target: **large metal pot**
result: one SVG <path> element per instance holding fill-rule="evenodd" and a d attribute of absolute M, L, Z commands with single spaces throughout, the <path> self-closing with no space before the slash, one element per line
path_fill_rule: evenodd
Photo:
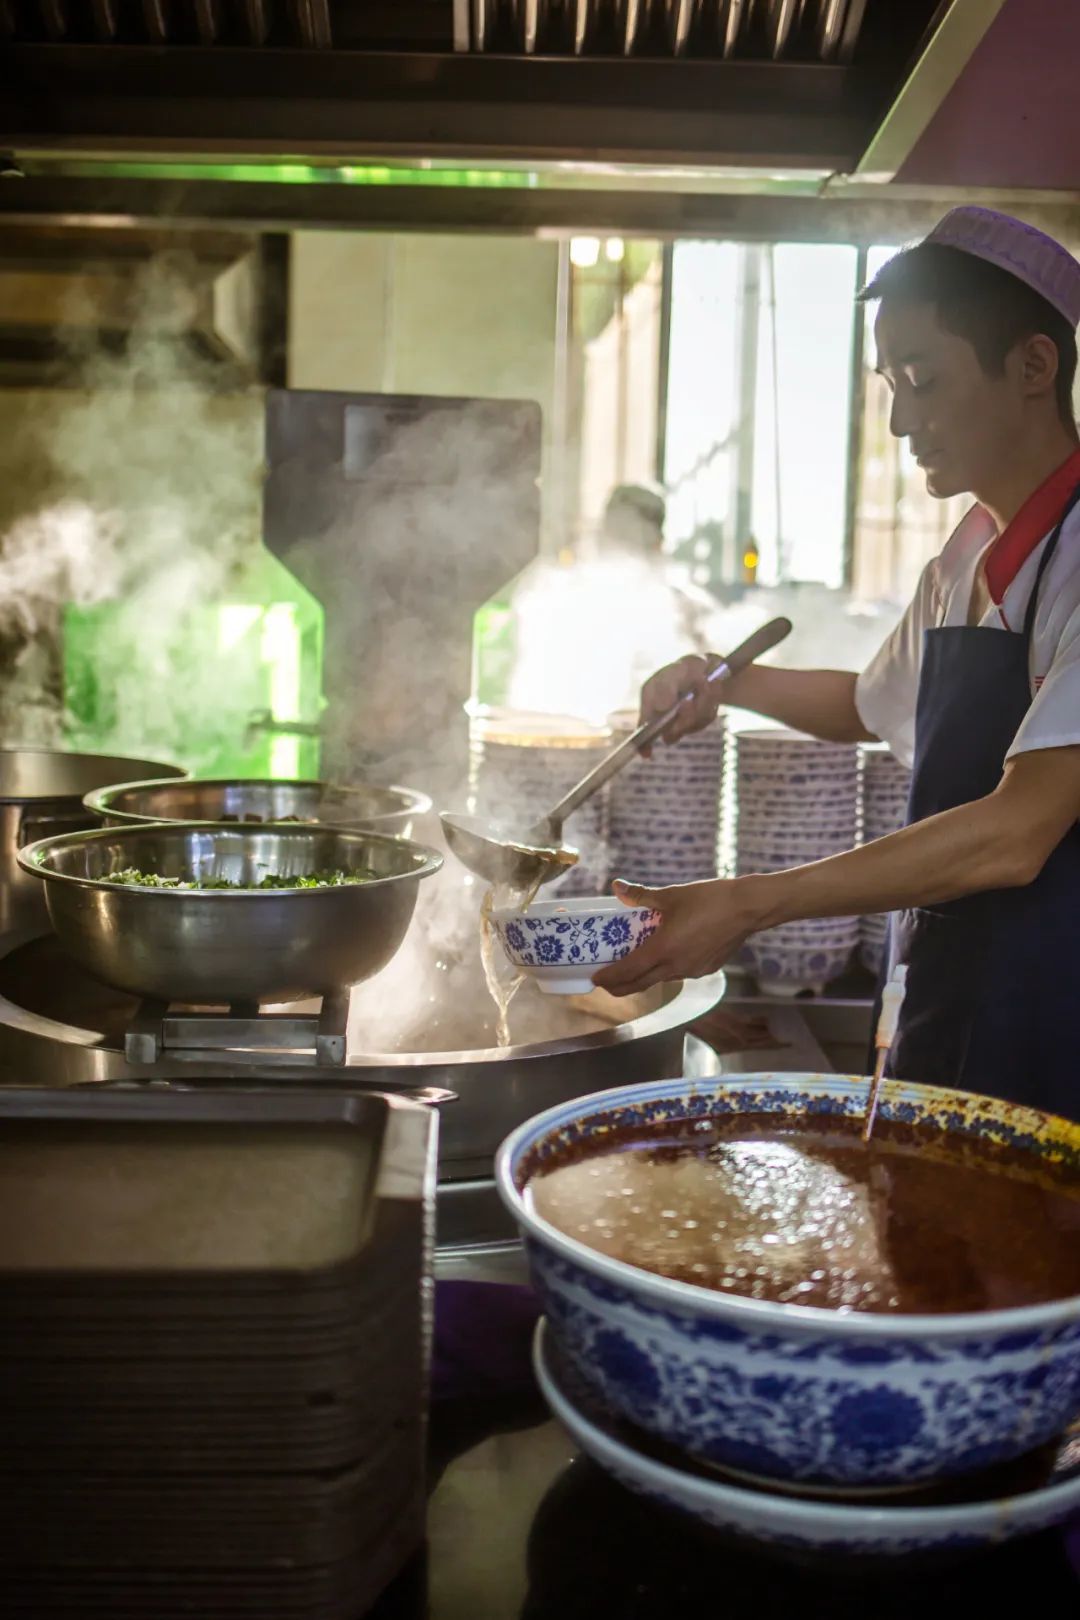
<path fill-rule="evenodd" d="M 422 846 L 382 835 L 327 828 L 272 825 L 257 827 L 161 824 L 63 835 L 31 845 L 17 854 L 23 870 L 43 881 L 50 920 L 65 950 L 98 979 L 134 994 L 163 1000 L 215 1004 L 294 1000 L 356 983 L 378 972 L 396 952 L 412 919 L 420 880 L 440 870 L 442 857 Z M 298 876 L 328 870 L 375 872 L 372 881 L 318 889 L 170 890 L 117 885 L 107 876 L 131 867 L 157 875 L 254 883 L 267 874 Z"/>
<path fill-rule="evenodd" d="M 0 749 L 0 930 L 46 929 L 49 921 L 40 885 L 21 870 L 16 858 L 19 848 L 48 836 L 90 828 L 96 824 L 94 816 L 86 810 L 82 801 L 90 791 L 143 774 L 173 780 L 185 777 L 185 771 L 167 764 L 142 759 L 40 750 Z"/>
<path fill-rule="evenodd" d="M 431 811 L 432 801 L 424 794 L 408 788 L 362 784 L 353 786 L 306 780 L 208 779 L 182 781 L 132 781 L 98 787 L 86 796 L 86 807 L 107 825 L 142 825 L 157 822 L 298 822 L 372 831 L 410 838 L 418 820 Z"/>

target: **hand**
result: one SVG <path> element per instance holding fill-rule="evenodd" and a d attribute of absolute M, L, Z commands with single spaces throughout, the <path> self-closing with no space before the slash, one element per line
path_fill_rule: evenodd
<path fill-rule="evenodd" d="M 619 882 L 614 885 L 615 894 L 625 905 L 652 908 L 662 915 L 657 932 L 626 957 L 600 970 L 593 979 L 596 986 L 616 996 L 627 996 L 661 982 L 702 977 L 721 969 L 761 922 L 746 879 L 729 880 L 721 879 L 651 890 Z"/>
<path fill-rule="evenodd" d="M 650 677 L 641 691 L 640 723 L 646 723 L 670 709 L 684 693 L 693 692 L 693 700 L 683 705 L 678 714 L 661 735 L 666 744 L 676 743 L 683 736 L 704 729 L 714 721 L 720 706 L 723 683 L 709 684 L 707 678 L 716 660 L 694 655 L 688 655 L 665 667 Z M 646 759 L 651 753 L 651 749 L 642 751 Z M 730 697 L 730 685 L 728 692 L 722 695 Z"/>

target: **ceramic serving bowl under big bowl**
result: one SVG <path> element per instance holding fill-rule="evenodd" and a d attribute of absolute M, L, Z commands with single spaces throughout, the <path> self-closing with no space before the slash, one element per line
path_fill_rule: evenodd
<path fill-rule="evenodd" d="M 534 1343 L 534 1366 L 538 1383 L 550 1409 L 582 1450 L 628 1489 L 729 1536 L 766 1546 L 771 1554 L 852 1559 L 908 1558 L 914 1555 L 960 1555 L 1058 1525 L 1080 1510 L 1080 1431 L 1063 1437 L 1054 1454 L 978 1475 L 969 1493 L 946 1486 L 937 1493 L 944 1501 L 903 1496 L 896 1500 L 864 1502 L 837 1496 L 810 1499 L 785 1490 L 768 1491 L 726 1479 L 648 1440 L 638 1445 L 639 1434 L 582 1387 L 561 1361 L 546 1321 L 539 1322 Z"/>
<path fill-rule="evenodd" d="M 864 1114 L 867 1081 L 847 1076 L 746 1074 L 699 1082 L 671 1080 L 621 1088 L 560 1105 L 523 1124 L 504 1143 L 496 1160 L 499 1192 L 522 1231 L 532 1278 L 560 1354 L 605 1404 L 644 1430 L 701 1460 L 755 1478 L 835 1490 L 889 1490 L 920 1485 L 1020 1457 L 1061 1433 L 1080 1412 L 1080 1296 L 1024 1308 L 946 1315 L 846 1313 L 730 1295 L 670 1280 L 603 1255 L 538 1217 L 523 1194 L 529 1177 L 572 1145 L 605 1140 L 618 1127 L 731 1114 Z M 1080 1125 L 994 1100 L 893 1081 L 882 1088 L 882 1116 L 1012 1145 L 1080 1171 Z"/>
<path fill-rule="evenodd" d="M 534 979 L 539 989 L 546 994 L 567 995 L 587 994 L 592 988 L 593 974 L 601 967 L 622 959 L 649 938 L 659 924 L 659 914 L 651 910 L 624 906 L 619 900 L 608 897 L 585 897 L 530 904 L 527 911 L 511 908 L 495 909 L 491 920 L 508 959 L 518 969 Z"/>

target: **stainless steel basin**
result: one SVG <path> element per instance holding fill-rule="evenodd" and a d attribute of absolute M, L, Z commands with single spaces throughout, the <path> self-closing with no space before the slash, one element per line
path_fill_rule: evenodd
<path fill-rule="evenodd" d="M 108 825 L 142 825 L 156 822 L 261 823 L 293 821 L 380 832 L 409 839 L 417 822 L 433 808 L 428 796 L 409 788 L 363 784 L 350 786 L 318 781 L 253 779 L 208 779 L 178 782 L 173 780 L 126 781 L 118 785 L 99 786 L 85 797 L 85 806 Z"/>
<path fill-rule="evenodd" d="M 383 968 L 400 946 L 413 916 L 420 880 L 440 870 L 441 856 L 423 846 L 384 835 L 322 827 L 177 824 L 95 830 L 41 840 L 18 853 L 20 867 L 43 882 L 50 920 L 64 947 L 82 966 L 104 982 L 137 995 L 168 1001 L 215 1005 L 303 998 L 364 980 Z M 269 874 L 296 876 L 331 870 L 375 872 L 371 881 L 318 889 L 278 890 L 172 890 L 126 886 L 108 882 L 108 875 L 131 867 L 164 876 L 254 882 Z"/>

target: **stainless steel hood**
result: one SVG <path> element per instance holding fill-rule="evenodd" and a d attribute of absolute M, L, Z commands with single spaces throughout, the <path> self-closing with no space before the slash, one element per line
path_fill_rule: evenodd
<path fill-rule="evenodd" d="M 867 0 L 465 0 L 454 7 L 457 49 L 481 51 L 502 50 L 533 55 L 562 50 L 580 56 L 599 49 L 629 57 L 643 51 L 679 57 L 699 51 L 726 59 L 766 53 L 776 61 L 801 48 L 820 61 L 852 60 L 866 12 Z"/>
<path fill-rule="evenodd" d="M 385 155 L 569 162 L 700 164 L 828 172 L 853 169 L 932 29 L 958 0 L 92 0 L 2 0 L 0 15 L 0 143 L 15 153 L 270 154 L 280 158 L 339 159 Z"/>
<path fill-rule="evenodd" d="M 278 377 L 280 364 L 270 312 L 283 295 L 283 260 L 276 238 L 235 231 L 200 231 L 189 236 L 137 228 L 123 230 L 36 224 L 32 230 L 11 226 L 0 233 L 0 387 L 79 385 L 84 379 L 83 362 L 89 353 L 122 354 L 134 329 L 142 341 L 166 342 L 185 353 L 209 388 L 229 388 Z M 157 280 L 147 280 L 152 265 Z"/>

